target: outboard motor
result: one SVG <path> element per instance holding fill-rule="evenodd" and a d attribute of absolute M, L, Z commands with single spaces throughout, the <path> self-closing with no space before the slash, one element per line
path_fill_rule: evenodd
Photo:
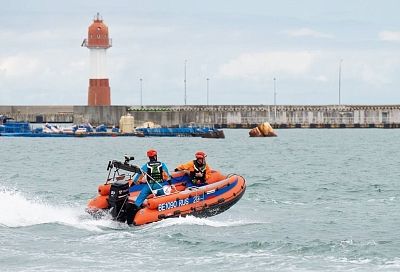
<path fill-rule="evenodd" d="M 109 196 L 110 212 L 114 220 L 117 220 L 123 222 L 126 220 L 126 212 L 125 205 L 127 201 L 127 199 L 129 195 L 129 183 L 126 181 L 117 181 L 112 184 L 111 185 L 110 192 Z"/>

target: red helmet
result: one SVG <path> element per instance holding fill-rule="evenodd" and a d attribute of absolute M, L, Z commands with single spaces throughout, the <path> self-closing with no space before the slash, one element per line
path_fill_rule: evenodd
<path fill-rule="evenodd" d="M 157 155 L 157 151 L 153 149 L 151 149 L 147 151 L 147 156 L 149 157 L 153 157 Z"/>
<path fill-rule="evenodd" d="M 200 159 L 198 158 L 204 159 L 207 155 L 203 152 L 201 151 L 199 151 L 195 153 L 195 154 L 196 159 Z"/>

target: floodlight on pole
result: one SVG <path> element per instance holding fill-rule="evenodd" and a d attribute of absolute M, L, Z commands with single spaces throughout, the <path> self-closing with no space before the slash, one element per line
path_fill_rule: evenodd
<path fill-rule="evenodd" d="M 143 91 L 142 84 L 143 80 L 144 79 L 140 78 L 140 105 L 142 108 L 143 104 Z"/>
<path fill-rule="evenodd" d="M 209 80 L 211 79 L 207 78 L 206 77 L 207 83 L 207 106 L 209 106 Z"/>
<path fill-rule="evenodd" d="M 186 67 L 187 61 L 185 58 L 184 65 L 184 105 L 187 105 L 187 93 L 186 78 Z"/>
<path fill-rule="evenodd" d="M 276 123 L 276 95 L 277 97 L 276 88 L 276 79 L 275 77 L 273 78 L 274 82 L 274 123 Z"/>
<path fill-rule="evenodd" d="M 339 105 L 341 105 L 341 75 L 342 65 L 343 59 L 341 59 L 339 63 L 339 69 L 338 84 L 338 97 Z"/>

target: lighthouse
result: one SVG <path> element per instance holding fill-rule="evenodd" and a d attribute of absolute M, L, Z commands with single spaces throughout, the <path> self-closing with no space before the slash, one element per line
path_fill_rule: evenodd
<path fill-rule="evenodd" d="M 109 37 L 108 28 L 104 23 L 99 13 L 98 12 L 88 30 L 88 35 L 81 45 L 87 47 L 90 51 L 90 73 L 88 93 L 88 106 L 107 106 L 111 104 L 109 81 L 106 70 L 106 50 L 112 46 L 112 41 Z"/>

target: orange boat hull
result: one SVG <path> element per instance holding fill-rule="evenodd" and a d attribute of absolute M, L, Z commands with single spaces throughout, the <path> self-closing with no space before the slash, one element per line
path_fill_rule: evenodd
<path fill-rule="evenodd" d="M 218 214 L 228 209 L 238 201 L 244 193 L 246 188 L 245 180 L 242 176 L 234 175 L 227 177 L 222 175 L 220 172 L 214 171 L 207 185 L 199 187 L 193 187 L 185 189 L 185 181 L 184 177 L 175 176 L 173 184 L 177 190 L 172 194 L 155 197 L 151 195 L 147 200 L 146 204 L 137 212 L 133 221 L 135 225 L 142 225 L 158 221 L 167 218 L 191 215 L 199 217 L 206 217 Z M 110 208 L 108 200 L 109 196 L 105 193 L 110 191 L 110 184 L 99 185 L 99 195 L 95 198 L 89 201 L 88 206 L 88 211 L 94 213 L 100 210 L 106 210 Z M 129 198 L 134 199 L 140 192 L 139 184 L 131 187 Z"/>

